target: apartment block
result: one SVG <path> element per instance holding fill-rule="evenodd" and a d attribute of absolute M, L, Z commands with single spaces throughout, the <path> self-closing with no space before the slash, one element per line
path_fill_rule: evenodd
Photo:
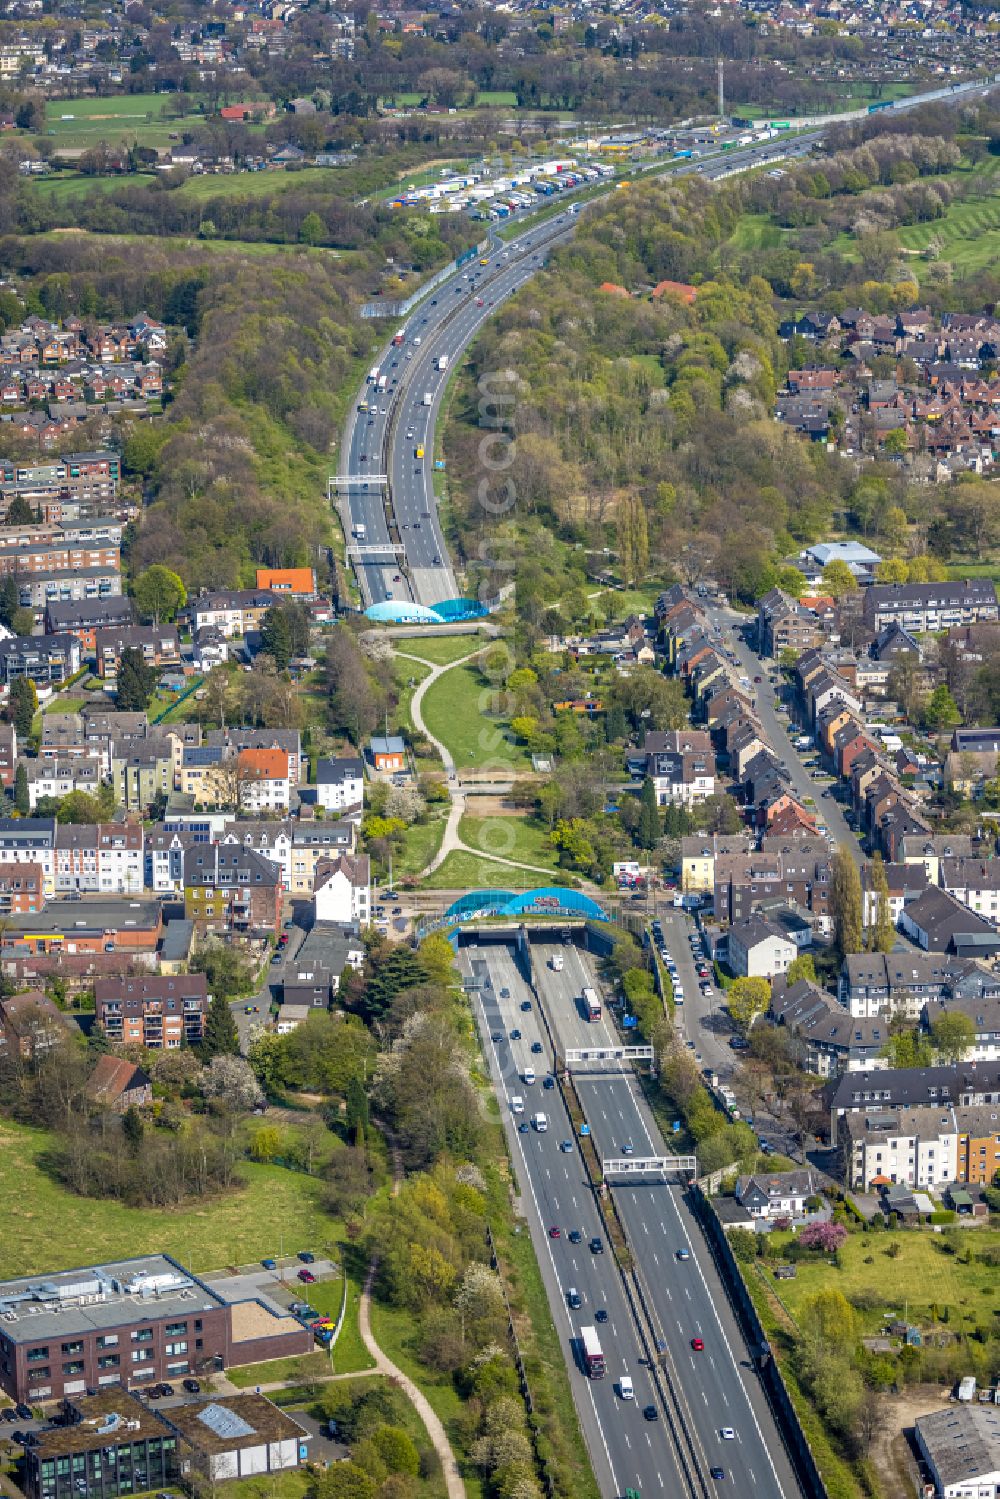
<path fill-rule="evenodd" d="M 206 977 L 202 973 L 163 976 L 144 975 L 126 978 L 99 978 L 94 983 L 96 1022 L 111 1041 L 124 1044 L 135 1044 L 151 1049 L 178 1049 L 182 1044 L 195 1045 L 202 1039 L 209 1002 Z"/>

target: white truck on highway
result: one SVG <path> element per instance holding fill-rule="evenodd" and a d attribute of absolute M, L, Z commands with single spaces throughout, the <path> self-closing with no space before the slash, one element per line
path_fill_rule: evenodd
<path fill-rule="evenodd" d="M 437 359 L 437 369 L 441 371 L 447 370 L 449 359 L 447 354 L 440 354 Z"/>
<path fill-rule="evenodd" d="M 564 958 L 562 952 L 558 951 L 551 956 L 549 962 L 550 968 L 555 972 L 559 972 L 563 971 L 564 965 Z"/>
<path fill-rule="evenodd" d="M 431 392 L 424 392 L 422 402 L 425 407 L 431 406 L 433 398 Z"/>
<path fill-rule="evenodd" d="M 543 1112 L 536 1112 L 532 1118 L 532 1124 L 537 1133 L 546 1132 L 548 1128 L 548 1124 L 547 1115 Z"/>
<path fill-rule="evenodd" d="M 364 540 L 366 536 L 366 524 L 362 522 L 356 522 L 353 528 L 355 537 L 360 541 Z"/>

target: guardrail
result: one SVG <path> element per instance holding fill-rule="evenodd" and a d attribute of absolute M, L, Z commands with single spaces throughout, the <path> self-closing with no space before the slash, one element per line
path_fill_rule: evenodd
<path fill-rule="evenodd" d="M 657 1340 L 648 1305 L 617 1209 L 600 1174 L 600 1165 L 591 1136 L 582 1137 L 574 1123 L 574 1139 L 587 1176 L 606 1237 L 613 1250 L 624 1293 L 643 1349 L 644 1356 L 669 1424 L 679 1466 L 686 1480 L 689 1493 L 702 1499 L 714 1499 L 698 1460 L 693 1437 L 682 1407 L 681 1387 L 662 1339 Z M 555 1040 L 536 984 L 532 980 L 531 987 L 550 1047 L 557 1084 L 571 1123 L 584 1112 L 572 1079 L 559 1067 Z"/>
<path fill-rule="evenodd" d="M 826 1485 L 799 1419 L 753 1302 L 723 1228 L 708 1199 L 697 1183 L 691 1187 L 693 1206 L 713 1255 L 721 1280 L 745 1337 L 750 1345 L 763 1388 L 804 1494 L 810 1499 L 829 1499 Z"/>

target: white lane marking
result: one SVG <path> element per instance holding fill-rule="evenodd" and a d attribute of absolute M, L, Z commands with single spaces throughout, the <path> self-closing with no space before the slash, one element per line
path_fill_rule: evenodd
<path fill-rule="evenodd" d="M 591 1403 L 595 1422 L 600 1435 L 610 1473 L 616 1492 L 621 1491 L 616 1475 L 603 1425 L 598 1413 L 593 1388 L 593 1382 L 588 1380 L 586 1387 Z M 518 1134 L 517 1143 L 521 1154 L 524 1173 L 531 1195 L 541 1232 L 544 1234 L 544 1226 L 530 1171 L 528 1167 L 521 1138 Z M 550 1242 L 546 1234 L 545 1243 L 554 1281 L 557 1286 L 561 1285 L 561 1278 L 557 1270 Z M 573 1337 L 573 1328 L 564 1302 L 560 1308 L 568 1326 L 570 1337 Z M 509 1096 L 505 1081 L 501 1073 L 500 1084 L 509 1105 Z M 480 996 L 480 1002 L 486 1021 L 485 1005 Z M 499 1067 L 499 1058 L 496 1059 Z"/>
<path fill-rule="evenodd" d="M 713 1308 L 721 1337 L 729 1357 L 741 1392 L 745 1400 L 761 1446 L 767 1458 L 777 1489 L 778 1496 L 784 1499 L 784 1492 L 768 1447 L 764 1437 L 746 1387 L 740 1375 L 736 1359 L 713 1301 L 697 1255 L 692 1255 L 693 1261 L 703 1285 L 707 1301 Z M 672 1191 L 668 1191 L 668 1199 L 678 1222 L 679 1229 L 684 1227 Z"/>

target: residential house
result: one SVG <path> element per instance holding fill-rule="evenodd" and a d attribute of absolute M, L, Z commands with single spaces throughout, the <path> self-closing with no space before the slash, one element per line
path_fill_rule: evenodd
<path fill-rule="evenodd" d="M 955 1111 L 959 1133 L 956 1178 L 960 1182 L 988 1187 L 1000 1171 L 1000 1104 L 959 1106 Z"/>
<path fill-rule="evenodd" d="M 108 1052 L 99 1058 L 88 1082 L 88 1094 L 97 1105 L 121 1113 L 133 1108 L 148 1107 L 152 1102 L 152 1083 L 150 1077 L 135 1063 Z"/>
<path fill-rule="evenodd" d="M 892 925 L 896 926 L 904 906 L 916 899 L 930 884 L 923 864 L 889 863 L 883 865 L 888 892 L 887 904 Z M 866 926 L 874 926 L 878 918 L 879 900 L 878 892 L 872 888 L 872 866 L 867 862 L 862 871 L 862 879 L 864 906 L 864 922 Z"/>
<path fill-rule="evenodd" d="M 318 759 L 316 778 L 316 804 L 328 811 L 362 806 L 363 802 L 364 764 L 360 757 L 326 757 Z"/>
<path fill-rule="evenodd" d="M 824 630 L 815 613 L 802 605 L 778 588 L 773 588 L 758 601 L 758 624 L 757 645 L 761 654 L 777 659 L 786 651 L 792 651 L 797 655 L 821 644 L 824 638 Z"/>
<path fill-rule="evenodd" d="M 244 750 L 282 750 L 288 755 L 288 772 L 290 784 L 295 787 L 299 784 L 307 767 L 308 757 L 302 753 L 300 732 L 296 729 L 260 728 L 228 728 L 210 731 L 205 735 L 205 744 L 210 747 L 221 747 L 234 754 Z"/>
<path fill-rule="evenodd" d="M 303 598 L 314 598 L 317 592 L 315 570 L 303 566 L 302 568 L 257 568 L 256 585 L 257 589 Z"/>
<path fill-rule="evenodd" d="M 715 790 L 715 757 L 708 731 L 677 730 L 660 733 L 647 732 L 643 748 L 646 758 L 645 773 L 653 781 L 658 805 L 674 805 L 693 806 L 713 795 Z"/>
<path fill-rule="evenodd" d="M 371 891 L 370 862 L 367 855 L 348 856 L 344 855 L 334 860 L 321 862 L 316 869 L 313 905 L 316 922 L 363 926 L 371 921 Z"/>
<path fill-rule="evenodd" d="M 145 975 L 120 978 L 98 978 L 94 984 L 96 1023 L 110 1041 L 117 1044 L 142 1046 L 147 1049 L 177 1049 L 184 1045 L 197 1045 L 202 1039 L 210 1001 L 205 974 Z"/>
<path fill-rule="evenodd" d="M 237 754 L 237 791 L 239 808 L 245 812 L 255 815 L 289 811 L 290 801 L 289 754 L 282 749 L 242 749 Z"/>
<path fill-rule="evenodd" d="M 43 893 L 47 896 L 54 894 L 56 822 L 54 818 L 24 818 L 12 819 L 0 818 L 0 862 L 6 865 L 39 866 L 43 872 Z"/>
<path fill-rule="evenodd" d="M 72 1023 L 42 991 L 33 990 L 11 995 L 0 995 L 0 1056 L 18 1056 L 29 1061 L 39 1052 L 50 1048 L 72 1031 Z"/>
<path fill-rule="evenodd" d="M 16 730 L 13 724 L 0 724 L 0 784 L 6 789 L 12 787 L 15 779 L 18 756 L 18 750 Z"/>
<path fill-rule="evenodd" d="M 63 635 L 16 637 L 0 641 L 0 682 L 8 684 L 19 678 L 29 678 L 37 685 L 60 686 L 79 670 L 81 662 L 81 648 L 77 637 L 68 633 Z"/>
<path fill-rule="evenodd" d="M 866 623 L 876 634 L 894 621 L 912 634 L 937 632 L 959 626 L 998 620 L 999 614 L 995 585 L 988 578 L 972 578 L 964 580 L 929 583 L 874 585 L 865 592 L 862 614 Z"/>
<path fill-rule="evenodd" d="M 258 629 L 268 609 L 274 605 L 274 596 L 269 589 L 252 589 L 220 591 L 203 595 L 187 604 L 187 612 L 193 631 L 197 632 L 207 627 L 215 628 L 227 639 L 236 636 L 245 636 L 249 631 Z"/>
<path fill-rule="evenodd" d="M 45 627 L 48 634 L 72 634 L 76 636 L 85 656 L 93 656 L 96 650 L 96 637 L 99 630 L 118 630 L 127 628 L 134 623 L 134 609 L 130 597 L 117 596 L 87 597 L 63 601 L 54 599 L 46 604 Z"/>
<path fill-rule="evenodd" d="M 811 1168 L 768 1174 L 754 1174 L 737 1177 L 735 1198 L 747 1211 L 753 1219 L 766 1220 L 782 1217 L 800 1217 L 805 1213 L 807 1201 L 818 1194 L 819 1181 Z"/>
<path fill-rule="evenodd" d="M 52 603 L 98 599 L 121 595 L 121 576 L 117 566 L 77 568 L 69 571 L 51 571 L 17 574 L 16 579 L 20 606 L 35 611 L 39 620 Z"/>
<path fill-rule="evenodd" d="M 44 870 L 40 864 L 0 864 L 0 916 L 29 914 L 43 909 L 45 903 L 44 880 Z"/>
<path fill-rule="evenodd" d="M 282 888 L 279 872 L 273 864 L 252 850 L 230 845 L 196 846 L 186 851 L 184 859 L 185 915 L 205 931 L 229 933 L 277 932 L 281 922 Z"/>
<path fill-rule="evenodd" d="M 869 1191 L 873 1186 L 899 1184 L 914 1188 L 935 1189 L 955 1180 L 958 1166 L 958 1127 L 954 1107 L 943 1104 L 936 1107 L 917 1107 L 891 1111 L 851 1112 L 843 1115 L 839 1122 L 839 1142 L 843 1153 L 846 1183 L 854 1190 Z"/>
<path fill-rule="evenodd" d="M 729 967 L 738 977 L 763 977 L 769 979 L 785 972 L 798 954 L 798 946 L 774 924 L 757 916 L 732 927 L 729 932 L 727 950 Z"/>
<path fill-rule="evenodd" d="M 174 787 L 174 746 L 166 734 L 156 734 L 136 741 L 115 740 L 111 749 L 111 778 L 117 802 L 125 811 L 143 816 L 161 799 L 165 799 Z"/>
<path fill-rule="evenodd" d="M 823 1102 L 830 1112 L 831 1139 L 836 1139 L 840 1120 L 845 1114 L 871 1112 L 888 1113 L 916 1107 L 965 1106 L 1000 1103 L 1000 1063 L 987 1062 L 976 1064 L 963 1062 L 958 1064 L 941 1064 L 925 1067 L 854 1072 L 832 1080 L 823 1090 Z"/>
<path fill-rule="evenodd" d="M 70 759 L 64 762 L 39 757 L 25 762 L 30 810 L 34 813 L 40 798 L 60 799 L 78 790 L 94 796 L 100 789 L 102 779 L 100 762 L 94 758 Z"/>
<path fill-rule="evenodd" d="M 975 1001 L 1000 996 L 1000 977 L 975 961 L 937 952 L 921 953 L 905 950 L 882 954 L 851 954 L 845 958 L 840 977 L 839 996 L 841 1002 L 856 1019 L 901 1013 L 911 1020 L 917 1020 L 926 1004 L 943 999 L 966 998 Z"/>
<path fill-rule="evenodd" d="M 928 1001 L 923 1010 L 921 1018 L 925 1027 L 932 1032 L 936 1022 L 943 1014 L 954 1013 L 965 1015 L 971 1022 L 974 1032 L 974 1039 L 961 1060 L 968 1062 L 1000 1061 L 1000 993 L 989 997 L 956 995 L 945 999 Z"/>
<path fill-rule="evenodd" d="M 841 1073 L 877 1069 L 889 1064 L 880 1054 L 890 1033 L 886 1021 L 878 1019 L 855 1019 L 832 997 L 807 980 L 799 980 L 790 986 L 785 977 L 776 977 L 772 984 L 771 1013 L 777 1024 L 783 1025 L 797 1037 L 804 1050 L 803 1062 L 806 1070 L 824 1077 L 836 1076 Z"/>
<path fill-rule="evenodd" d="M 1000 859 L 958 858 L 941 860 L 940 884 L 943 889 L 975 913 L 997 926 L 1000 921 Z"/>
<path fill-rule="evenodd" d="M 736 853 L 745 854 L 748 850 L 748 839 L 746 835 L 697 834 L 681 837 L 681 890 L 685 893 L 711 893 L 714 887 L 716 858 L 721 854 Z"/>
<path fill-rule="evenodd" d="M 181 662 L 177 629 L 171 625 L 158 626 L 130 625 L 121 627 L 99 629 L 95 633 L 95 653 L 98 674 L 103 678 L 116 678 L 121 657 L 125 650 L 138 650 L 146 667 L 158 669 L 177 665 Z"/>

